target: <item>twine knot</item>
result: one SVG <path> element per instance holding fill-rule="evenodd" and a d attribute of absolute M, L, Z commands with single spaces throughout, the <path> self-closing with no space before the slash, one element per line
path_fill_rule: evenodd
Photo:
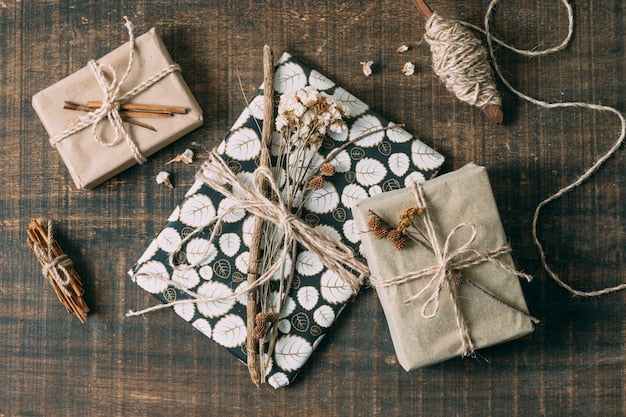
<path fill-rule="evenodd" d="M 466 281 L 461 272 L 473 266 L 489 262 L 512 274 L 530 281 L 532 277 L 516 270 L 497 259 L 507 253 L 511 252 L 510 246 L 506 245 L 490 250 L 478 250 L 471 247 L 476 239 L 478 231 L 474 224 L 466 223 L 461 223 L 455 226 L 447 235 L 442 246 L 439 240 L 420 184 L 413 184 L 413 191 L 419 207 L 423 210 L 426 234 L 436 260 L 434 265 L 386 280 L 381 280 L 371 275 L 370 280 L 373 286 L 386 287 L 402 284 L 419 279 L 429 279 L 422 289 L 403 302 L 410 303 L 425 295 L 429 296 L 422 306 L 421 315 L 427 319 L 435 317 L 439 310 L 441 293 L 446 285 L 451 299 L 457 327 L 462 344 L 463 356 L 469 356 L 475 351 L 468 329 L 457 302 L 454 288 Z M 531 318 L 532 321 L 536 320 L 525 312 L 511 305 L 485 290 L 479 287 L 482 291 L 500 303 Z M 470 235 L 466 240 L 459 245 L 453 245 L 453 239 L 464 229 L 469 229 Z"/>
<path fill-rule="evenodd" d="M 51 146 L 55 146 L 62 141 L 87 127 L 91 127 L 91 137 L 97 143 L 103 146 L 116 146 L 121 140 L 125 141 L 134 159 L 141 164 L 147 161 L 123 125 L 123 121 L 120 115 L 120 109 L 121 103 L 144 91 L 171 73 L 182 70 L 177 64 L 171 64 L 122 95 L 121 88 L 133 68 L 134 60 L 135 40 L 133 31 L 134 27 L 130 20 L 124 15 L 125 23 L 129 37 L 129 51 L 126 69 L 120 79 L 112 66 L 108 64 L 102 65 L 93 60 L 89 61 L 88 65 L 103 92 L 102 102 L 100 107 L 79 118 L 80 122 L 50 139 Z M 109 141 L 102 140 L 96 130 L 99 124 L 104 118 L 108 119 L 109 123 L 115 134 L 114 138 Z M 108 79 L 103 67 L 108 69 L 110 81 Z"/>
<path fill-rule="evenodd" d="M 36 241 L 33 246 L 33 250 L 36 256 L 42 265 L 42 269 L 41 270 L 44 277 L 49 277 L 54 280 L 58 287 L 66 296 L 71 297 L 72 294 L 68 287 L 70 285 L 72 277 L 69 270 L 73 265 L 72 260 L 65 254 L 54 257 L 51 244 L 49 244 L 47 250 Z M 48 242 L 52 242 L 53 237 L 52 228 L 52 222 L 48 220 L 47 235 Z"/>

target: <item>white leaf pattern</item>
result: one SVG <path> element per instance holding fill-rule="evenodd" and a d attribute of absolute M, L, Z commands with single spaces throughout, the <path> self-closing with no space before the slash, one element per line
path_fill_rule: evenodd
<path fill-rule="evenodd" d="M 237 269 L 241 272 L 245 274 L 248 272 L 249 252 L 248 251 L 241 253 L 235 260 L 235 265 Z"/>
<path fill-rule="evenodd" d="M 199 270 L 199 274 L 202 278 L 203 279 L 207 281 L 212 279 L 213 274 L 213 270 L 211 266 L 209 265 L 205 265 L 207 266 L 202 266 Z"/>
<path fill-rule="evenodd" d="M 261 143 L 257 131 L 250 128 L 244 127 L 234 132 L 228 137 L 226 145 L 226 154 L 232 158 L 241 161 L 248 161 L 253 159 L 259 154 L 261 147 Z"/>
<path fill-rule="evenodd" d="M 289 380 L 286 374 L 285 374 L 281 372 L 277 372 L 270 376 L 267 380 L 267 381 L 273 388 L 277 389 L 289 385 Z"/>
<path fill-rule="evenodd" d="M 294 311 L 296 307 L 296 303 L 291 297 L 287 296 L 284 301 L 282 308 L 282 310 L 278 313 L 278 308 L 280 301 L 280 295 L 278 291 L 273 291 L 268 298 L 268 310 L 274 312 L 279 314 L 279 318 L 283 318 L 287 317 Z"/>
<path fill-rule="evenodd" d="M 245 292 L 248 287 L 248 285 L 247 281 L 244 281 L 236 287 L 235 293 L 240 294 L 237 298 L 237 302 L 238 302 L 244 306 L 247 306 L 247 302 L 248 298 L 247 293 Z"/>
<path fill-rule="evenodd" d="M 315 287 L 311 286 L 304 286 L 299 289 L 297 293 L 297 298 L 300 305 L 306 310 L 311 310 L 317 304 L 319 297 L 319 292 Z"/>
<path fill-rule="evenodd" d="M 329 303 L 336 304 L 347 301 L 353 294 L 351 289 L 346 282 L 333 272 L 329 270 L 323 273 L 320 280 L 321 284 L 320 288 L 322 297 Z"/>
<path fill-rule="evenodd" d="M 334 322 L 335 318 L 335 314 L 333 310 L 329 305 L 323 305 L 314 311 L 313 317 L 314 321 L 320 326 L 326 328 L 330 326 Z"/>
<path fill-rule="evenodd" d="M 144 264 L 137 270 L 133 276 L 134 279 L 139 286 L 145 290 L 153 294 L 157 294 L 162 292 L 167 288 L 170 277 L 165 265 L 158 261 L 154 260 Z"/>
<path fill-rule="evenodd" d="M 250 116 L 250 112 L 248 108 L 246 107 L 239 116 L 237 120 L 234 123 L 231 128 L 231 131 L 235 131 L 240 128 L 249 120 Z M 218 149 L 218 153 L 223 154 L 224 152 L 225 146 L 225 142 L 221 152 Z"/>
<path fill-rule="evenodd" d="M 195 308 L 193 304 L 191 303 L 186 303 L 182 304 L 178 304 L 173 307 L 174 311 L 182 318 L 186 321 L 190 321 L 193 317 L 195 313 Z"/>
<path fill-rule="evenodd" d="M 235 233 L 227 233 L 220 236 L 219 241 L 219 245 L 221 250 L 225 255 L 229 257 L 233 257 L 239 250 L 241 245 L 241 240 L 239 236 Z"/>
<path fill-rule="evenodd" d="M 383 164 L 377 160 L 370 158 L 363 158 L 357 162 L 355 169 L 356 179 L 359 183 L 365 186 L 371 186 L 377 184 L 384 179 L 387 174 L 387 170 Z"/>
<path fill-rule="evenodd" d="M 405 176 L 404 183 L 405 187 L 410 187 L 415 183 L 422 183 L 426 180 L 425 179 L 424 175 L 420 172 L 416 171 L 409 174 L 406 178 Z"/>
<path fill-rule="evenodd" d="M 399 127 L 394 127 L 396 124 L 392 122 L 389 122 L 388 127 L 391 127 L 386 132 L 387 136 L 391 142 L 398 143 L 403 143 L 409 141 L 414 137 L 410 133 L 403 129 Z"/>
<path fill-rule="evenodd" d="M 321 224 L 321 225 L 316 226 L 315 229 L 316 230 L 324 234 L 330 238 L 336 241 L 341 241 L 341 236 L 339 232 L 334 228 L 328 225 Z"/>
<path fill-rule="evenodd" d="M 202 181 L 196 180 L 192 185 L 185 193 L 185 197 L 188 197 L 192 195 L 197 193 L 204 183 Z M 172 220 L 168 219 L 170 221 L 174 221 L 178 219 L 176 219 Z M 179 210 L 178 206 L 177 209 Z M 172 217 L 174 214 L 173 212 Z"/>
<path fill-rule="evenodd" d="M 172 275 L 171 280 L 184 287 L 188 289 L 192 288 L 199 284 L 200 280 L 200 277 L 197 272 L 193 269 L 175 269 Z"/>
<path fill-rule="evenodd" d="M 443 156 L 434 150 L 418 140 L 414 140 L 411 145 L 411 157 L 415 166 L 421 170 L 434 170 L 438 168 L 443 164 L 444 160 Z"/>
<path fill-rule="evenodd" d="M 310 211 L 321 214 L 330 212 L 336 208 L 339 202 L 339 196 L 333 184 L 327 181 L 322 188 L 311 192 L 305 201 L 304 206 Z"/>
<path fill-rule="evenodd" d="M 227 223 L 235 223 L 241 220 L 246 215 L 246 211 L 242 208 L 238 208 L 236 203 L 233 199 L 225 198 L 219 203 L 217 214 L 219 216 L 223 215 L 222 220 Z M 227 212 L 229 214 L 223 214 Z"/>
<path fill-rule="evenodd" d="M 309 251 L 303 251 L 298 254 L 296 264 L 296 271 L 300 274 L 306 276 L 312 276 L 317 274 L 322 271 L 323 265 L 318 257 Z"/>
<path fill-rule="evenodd" d="M 351 94 L 341 87 L 337 87 L 333 94 L 333 98 L 338 104 L 346 106 L 348 108 L 350 117 L 356 117 L 362 114 L 368 110 L 369 106 Z"/>
<path fill-rule="evenodd" d="M 242 239 L 244 243 L 247 247 L 250 247 L 252 239 L 252 234 L 254 227 L 255 221 L 255 217 L 253 216 L 248 216 L 244 221 L 242 225 Z"/>
<path fill-rule="evenodd" d="M 173 222 L 178 220 L 179 219 L 180 211 L 180 206 L 176 206 L 176 207 L 174 210 L 170 215 L 167 220 L 169 222 Z"/>
<path fill-rule="evenodd" d="M 373 185 L 375 186 L 370 187 L 368 191 L 368 192 L 371 198 L 372 197 L 380 194 L 383 192 L 382 188 L 378 185 Z"/>
<path fill-rule="evenodd" d="M 212 337 L 212 329 L 210 324 L 206 319 L 202 318 L 195 320 L 192 324 L 196 329 L 202 332 L 206 336 L 210 338 Z"/>
<path fill-rule="evenodd" d="M 368 197 L 368 194 L 366 190 L 360 186 L 355 184 L 348 184 L 344 189 L 341 196 L 341 201 L 344 206 L 351 209 L 361 200 Z"/>
<path fill-rule="evenodd" d="M 202 238 L 193 238 L 185 245 L 185 251 L 188 263 L 194 265 L 203 265 L 212 261 L 217 255 L 217 250 L 211 242 Z"/>
<path fill-rule="evenodd" d="M 338 153 L 330 162 L 334 166 L 337 173 L 344 173 L 350 171 L 352 163 L 350 156 L 345 150 Z"/>
<path fill-rule="evenodd" d="M 291 328 L 291 324 L 289 320 L 285 319 L 278 321 L 278 328 L 282 333 L 287 334 L 290 332 Z"/>
<path fill-rule="evenodd" d="M 404 175 L 408 169 L 410 163 L 409 158 L 406 154 L 402 153 L 395 153 L 389 156 L 388 163 L 390 169 L 396 176 L 400 177 Z"/>
<path fill-rule="evenodd" d="M 315 70 L 311 70 L 309 77 L 309 84 L 318 90 L 326 90 L 332 88 L 335 84 L 335 83 L 322 74 Z"/>
<path fill-rule="evenodd" d="M 293 62 L 289 62 L 279 66 L 276 70 L 274 78 L 274 87 L 276 92 L 283 94 L 296 91 L 306 86 L 307 82 L 307 78 L 301 66 Z"/>
<path fill-rule="evenodd" d="M 264 112 L 264 97 L 262 94 L 258 94 L 250 103 L 249 106 L 251 115 L 255 118 L 259 120 L 263 120 Z"/>
<path fill-rule="evenodd" d="M 348 138 L 348 129 L 341 129 L 341 130 L 337 132 L 333 131 L 328 131 L 327 134 L 329 137 L 338 142 L 345 142 Z"/>
<path fill-rule="evenodd" d="M 185 200 L 181 207 L 180 220 L 187 225 L 195 228 L 196 227 L 203 226 L 209 223 L 215 216 L 215 209 L 212 202 L 206 195 L 200 194 L 196 194 Z"/>
<path fill-rule="evenodd" d="M 206 317 L 212 318 L 221 316 L 229 312 L 237 300 L 230 298 L 233 294 L 232 290 L 227 285 L 213 281 L 208 281 L 200 286 L 197 291 L 198 295 L 203 298 L 214 300 L 215 301 L 204 301 L 196 303 L 199 312 Z"/>
<path fill-rule="evenodd" d="M 313 350 L 311 344 L 305 339 L 296 335 L 287 335 L 278 339 L 275 346 L 275 356 L 276 364 L 282 369 L 289 372 L 301 368 L 310 356 Z"/>
<path fill-rule="evenodd" d="M 384 139 L 385 135 L 384 131 L 382 131 L 382 125 L 379 119 L 375 116 L 371 114 L 366 114 L 355 121 L 350 128 L 349 136 L 350 140 L 354 139 L 360 136 L 364 136 L 364 138 L 355 143 L 362 147 L 372 147 L 376 146 Z"/>
<path fill-rule="evenodd" d="M 354 220 L 350 219 L 345 222 L 343 226 L 343 233 L 346 238 L 352 243 L 358 243 L 361 239 L 360 234 L 358 230 L 354 221 Z"/>
<path fill-rule="evenodd" d="M 247 334 L 246 333 L 246 327 L 242 318 L 234 314 L 228 314 L 219 320 L 215 325 L 213 331 L 213 339 L 219 344 L 228 348 L 233 348 L 241 345 L 245 342 Z"/>
<path fill-rule="evenodd" d="M 181 241 L 181 238 L 177 230 L 171 227 L 165 227 L 159 234 L 156 239 L 160 248 L 164 251 L 169 253 L 174 251 L 178 249 Z"/>

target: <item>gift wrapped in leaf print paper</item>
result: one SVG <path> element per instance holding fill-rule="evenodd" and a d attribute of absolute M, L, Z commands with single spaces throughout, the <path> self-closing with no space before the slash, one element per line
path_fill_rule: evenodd
<path fill-rule="evenodd" d="M 200 181 L 196 181 L 169 218 L 164 228 L 130 271 L 131 279 L 165 303 L 188 299 L 190 293 L 217 300 L 208 302 L 184 302 L 172 306 L 175 312 L 207 336 L 227 349 L 242 361 L 246 362 L 246 295 L 231 298 L 247 286 L 246 277 L 254 217 L 242 209 L 233 209 L 234 202 Z M 305 223 L 359 253 L 360 231 L 355 228 L 350 209 L 361 199 L 406 186 L 415 181 L 421 182 L 436 174 L 444 160 L 441 155 L 401 128 L 383 129 L 394 125 L 369 109 L 367 105 L 320 73 L 285 53 L 278 61 L 274 81 L 277 95 L 287 94 L 310 86 L 331 96 L 335 102 L 347 108 L 349 115 L 344 120 L 348 128 L 338 133 L 329 131 L 315 157 L 320 162 L 331 152 L 353 138 L 364 137 L 341 151 L 330 161 L 335 171 L 320 188 L 310 193 L 304 203 L 300 216 Z M 299 247 L 295 260 L 295 276 L 277 321 L 278 335 L 264 378 L 275 388 L 289 385 L 350 299 L 356 292 L 323 265 L 318 257 Z M 217 152 L 237 178 L 249 182 L 258 164 L 263 113 L 263 92 L 262 88 L 234 124 L 226 138 L 217 148 Z M 226 212 L 214 233 L 213 227 L 208 227 L 198 234 L 197 230 Z M 278 305 L 278 291 L 276 287 L 269 297 L 270 305 Z M 185 263 L 198 266 L 182 270 L 171 266 Z M 270 150 L 275 161 L 277 149 L 274 145 Z"/>

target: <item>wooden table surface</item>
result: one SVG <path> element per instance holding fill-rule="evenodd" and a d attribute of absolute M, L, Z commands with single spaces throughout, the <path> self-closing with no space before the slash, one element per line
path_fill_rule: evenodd
<path fill-rule="evenodd" d="M 543 272 L 530 232 L 532 212 L 539 201 L 578 176 L 615 142 L 620 129 L 616 116 L 579 109 L 543 110 L 504 91 L 505 124 L 494 127 L 478 110 L 454 100 L 432 73 L 427 46 L 420 41 L 425 24 L 410 0 L 348 1 L 50 1 L 0 0 L 0 214 L 0 416 L 276 415 L 319 416 L 351 415 L 518 416 L 555 415 L 603 416 L 626 415 L 626 313 L 624 292 L 593 299 L 572 298 Z M 533 335 L 479 352 L 488 362 L 460 358 L 407 374 L 397 363 L 383 314 L 373 289 L 364 288 L 290 387 L 279 390 L 251 385 L 245 366 L 167 309 L 141 318 L 124 318 L 125 311 L 152 305 L 155 301 L 125 275 L 192 183 L 197 165 L 169 165 L 177 186 L 172 190 L 153 181 L 166 162 L 189 146 L 200 152 L 217 144 L 245 106 L 236 77 L 239 73 L 244 91 L 251 96 L 262 80 L 262 46 L 270 43 L 277 55 L 285 49 L 330 77 L 389 119 L 407 124 L 407 129 L 447 156 L 444 173 L 472 161 L 488 167 L 499 209 L 519 268 L 537 277 L 523 287 L 531 312 L 541 320 Z M 122 15 L 134 21 L 138 35 L 155 25 L 205 113 L 204 125 L 153 156 L 147 164 L 131 168 L 91 192 L 77 190 L 30 104 L 32 95 L 127 41 Z M 626 15 L 623 0 L 575 1 L 575 31 L 571 44 L 562 53 L 530 60 L 497 47 L 498 61 L 514 86 L 533 96 L 555 102 L 581 100 L 625 108 Z M 618 154 L 589 182 L 546 209 L 539 227 L 551 264 L 566 280 L 581 289 L 601 288 L 625 281 L 624 157 Z M 27 225 L 33 216 L 56 219 L 58 240 L 72 257 L 83 280 L 91 313 L 84 325 L 64 312 L 25 242 Z M 560 1 L 504 1 L 496 10 L 492 30 L 510 42 L 524 48 L 555 46 L 566 34 L 567 16 Z M 432 6 L 442 14 L 481 25 L 488 1 L 432 0 Z M 364 78 L 359 61 L 374 60 L 374 75 Z M 409 59 L 417 66 L 414 76 L 406 77 L 399 70 Z M 395 51 L 403 42 L 412 48 L 402 56 Z"/>

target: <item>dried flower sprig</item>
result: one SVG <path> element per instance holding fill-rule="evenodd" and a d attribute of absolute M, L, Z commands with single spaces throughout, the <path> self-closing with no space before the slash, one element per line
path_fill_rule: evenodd
<path fill-rule="evenodd" d="M 369 230 L 372 231 L 375 237 L 380 240 L 386 238 L 387 242 L 391 243 L 395 250 L 402 250 L 406 244 L 406 237 L 397 229 L 392 227 L 376 213 L 369 211 L 372 215 L 369 219 L 367 225 Z"/>

